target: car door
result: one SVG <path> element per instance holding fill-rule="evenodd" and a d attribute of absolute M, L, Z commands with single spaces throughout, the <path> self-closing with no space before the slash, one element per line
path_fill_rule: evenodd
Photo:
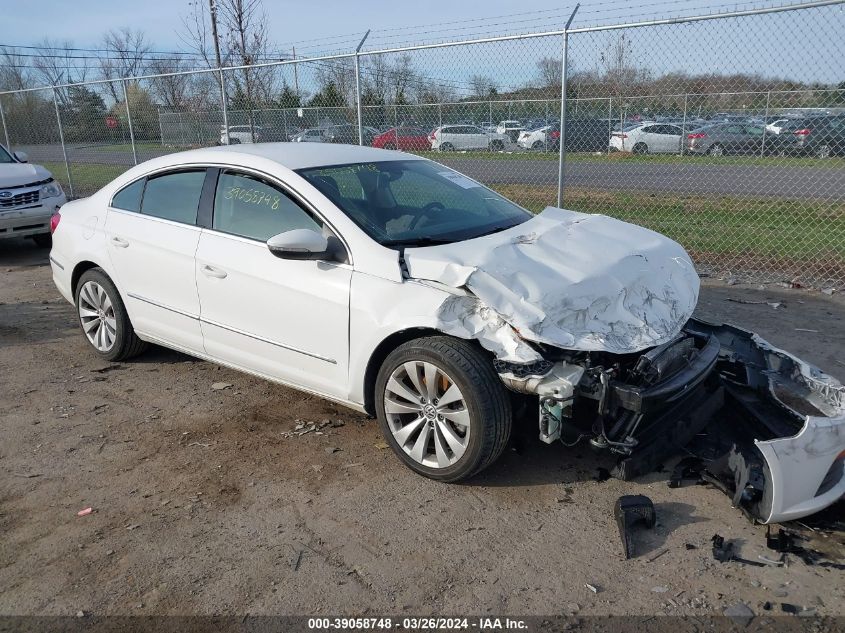
<path fill-rule="evenodd" d="M 725 149 L 732 153 L 740 153 L 745 151 L 746 139 L 744 126 L 737 124 L 729 124 L 723 130 L 722 135 L 724 139 L 724 143 Z"/>
<path fill-rule="evenodd" d="M 762 126 L 752 125 L 744 126 L 745 140 L 743 147 L 743 151 L 747 153 L 757 154 L 761 153 L 764 134 L 764 129 Z"/>
<path fill-rule="evenodd" d="M 203 168 L 160 173 L 138 180 L 119 191 L 113 198 L 106 217 L 105 228 L 108 252 L 117 284 L 135 329 L 141 334 L 158 339 L 189 351 L 202 352 L 203 348 L 199 320 L 199 300 L 194 275 L 194 257 L 201 231 L 196 224 L 198 208 L 207 171 Z"/>
<path fill-rule="evenodd" d="M 206 353 L 220 361 L 288 383 L 325 394 L 341 397 L 347 392 L 349 297 L 352 268 L 346 263 L 324 261 L 279 259 L 266 246 L 267 239 L 286 230 L 305 228 L 320 232 L 330 230 L 294 196 L 270 180 L 243 171 L 219 171 L 213 197 L 203 209 L 208 227 L 202 232 L 196 254 L 196 284 L 200 300 L 200 319 Z"/>
<path fill-rule="evenodd" d="M 681 147 L 682 129 L 676 126 L 668 124 L 664 124 L 660 126 L 659 134 L 660 138 L 660 151 L 663 153 L 680 153 Z"/>
<path fill-rule="evenodd" d="M 480 127 L 474 126 L 464 126 L 468 143 L 468 149 L 487 149 L 489 144 L 489 137 Z"/>

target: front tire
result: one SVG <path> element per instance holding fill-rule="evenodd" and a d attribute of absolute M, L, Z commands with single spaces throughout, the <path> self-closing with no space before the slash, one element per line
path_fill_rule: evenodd
<path fill-rule="evenodd" d="M 99 268 L 93 268 L 83 273 L 76 286 L 75 300 L 80 326 L 84 335 L 96 354 L 105 360 L 113 362 L 124 360 L 142 353 L 148 345 L 137 337 L 119 293 L 110 278 Z"/>
<path fill-rule="evenodd" d="M 504 150 L 504 145 L 503 141 L 496 139 L 498 140 L 493 140 L 490 145 L 490 150 L 493 151 L 500 151 Z"/>
<path fill-rule="evenodd" d="M 490 357 L 475 344 L 459 339 L 443 336 L 417 339 L 405 343 L 388 355 L 381 367 L 375 384 L 375 398 L 377 414 L 385 439 L 403 463 L 416 472 L 432 479 L 448 482 L 457 482 L 473 476 L 494 462 L 502 453 L 511 434 L 512 414 L 508 394 L 495 372 Z"/>
<path fill-rule="evenodd" d="M 827 159 L 831 157 L 833 153 L 831 147 L 825 144 L 818 147 L 816 151 L 816 157 L 820 159 Z"/>
<path fill-rule="evenodd" d="M 707 153 L 711 156 L 720 157 L 725 155 L 724 148 L 718 144 L 713 144 L 709 149 Z"/>

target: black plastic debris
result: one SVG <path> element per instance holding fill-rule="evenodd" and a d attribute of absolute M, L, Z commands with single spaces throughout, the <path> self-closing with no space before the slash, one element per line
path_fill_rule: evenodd
<path fill-rule="evenodd" d="M 767 526 L 766 539 L 766 544 L 768 548 L 782 554 L 791 554 L 796 556 L 808 565 L 812 565 L 840 570 L 845 570 L 845 565 L 824 560 L 824 555 L 817 551 L 803 547 L 798 542 L 803 538 L 798 535 L 783 529 L 779 529 L 776 534 L 772 533 L 771 526 Z"/>
<path fill-rule="evenodd" d="M 793 604 L 787 603 L 781 603 L 781 608 L 782 612 L 789 614 L 796 615 L 802 610 L 797 606 Z"/>
<path fill-rule="evenodd" d="M 650 529 L 654 527 L 656 520 L 656 516 L 653 503 L 649 498 L 643 495 L 626 495 L 619 498 L 615 503 L 614 512 L 622 541 L 625 559 L 630 559 L 632 555 L 632 529 L 639 524 L 643 524 L 646 528 Z"/>
<path fill-rule="evenodd" d="M 701 474 L 704 469 L 704 465 L 701 459 L 694 457 L 685 457 L 678 462 L 674 468 L 669 480 L 668 486 L 671 488 L 678 488 L 682 486 L 685 481 L 692 481 L 697 485 L 706 483 Z"/>
<path fill-rule="evenodd" d="M 750 560 L 742 558 L 737 555 L 732 541 L 726 541 L 720 534 L 715 534 L 712 538 L 712 551 L 714 559 L 723 563 L 732 561 L 754 566 L 759 567 L 764 567 L 765 563 Z"/>

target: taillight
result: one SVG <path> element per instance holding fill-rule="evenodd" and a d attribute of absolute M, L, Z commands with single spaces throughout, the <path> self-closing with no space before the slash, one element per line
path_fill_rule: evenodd
<path fill-rule="evenodd" d="M 433 130 L 429 135 L 429 139 L 433 141 L 436 140 L 436 130 Z"/>
<path fill-rule="evenodd" d="M 560 131 L 559 131 L 556 130 L 551 132 L 550 137 L 553 139 L 559 139 L 560 137 Z"/>
<path fill-rule="evenodd" d="M 812 130 L 805 128 L 804 129 L 800 129 L 793 132 L 794 135 L 801 136 L 806 136 L 810 134 Z"/>
<path fill-rule="evenodd" d="M 61 217 L 58 207 L 55 212 L 50 219 L 50 232 L 51 234 L 55 233 L 60 221 Z"/>
<path fill-rule="evenodd" d="M 699 139 L 706 138 L 706 133 L 692 133 L 687 135 L 688 140 L 689 139 Z"/>
<path fill-rule="evenodd" d="M 627 139 L 628 138 L 627 134 L 619 133 L 613 133 L 613 136 L 617 138 L 623 139 Z"/>

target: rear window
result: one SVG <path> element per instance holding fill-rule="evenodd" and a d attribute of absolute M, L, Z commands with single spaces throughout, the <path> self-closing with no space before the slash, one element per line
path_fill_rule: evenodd
<path fill-rule="evenodd" d="M 144 189 L 145 179 L 143 178 L 121 189 L 113 198 L 111 206 L 114 208 L 124 210 L 135 212 L 140 212 L 142 194 Z"/>
<path fill-rule="evenodd" d="M 205 169 L 196 171 L 186 171 L 167 174 L 148 179 L 144 192 L 141 209 L 143 214 L 187 224 L 196 224 L 198 207 L 205 177 Z"/>

